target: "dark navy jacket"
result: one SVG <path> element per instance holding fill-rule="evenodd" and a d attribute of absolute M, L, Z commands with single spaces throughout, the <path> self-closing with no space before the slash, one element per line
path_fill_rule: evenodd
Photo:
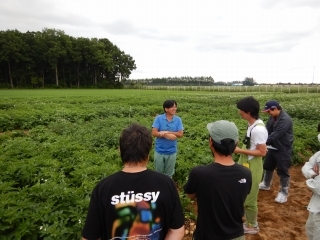
<path fill-rule="evenodd" d="M 277 116 L 276 121 L 271 115 L 269 118 L 267 122 L 266 127 L 268 131 L 268 142 L 270 142 L 273 147 L 277 148 L 279 152 L 291 152 L 292 150 L 294 138 L 293 133 L 293 123 L 291 117 L 283 110 L 281 110 L 280 114 Z"/>

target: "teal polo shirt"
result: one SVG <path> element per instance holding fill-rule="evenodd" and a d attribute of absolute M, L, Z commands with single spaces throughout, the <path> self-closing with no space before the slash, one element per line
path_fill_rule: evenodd
<path fill-rule="evenodd" d="M 152 125 L 152 128 L 156 128 L 160 131 L 167 131 L 176 132 L 182 130 L 184 130 L 181 118 L 177 116 L 173 116 L 172 120 L 168 121 L 166 117 L 166 116 L 165 112 L 164 114 L 158 115 L 155 119 Z M 156 138 L 155 145 L 155 151 L 160 154 L 162 154 L 169 155 L 177 152 L 177 140 L 169 140 L 165 138 Z"/>

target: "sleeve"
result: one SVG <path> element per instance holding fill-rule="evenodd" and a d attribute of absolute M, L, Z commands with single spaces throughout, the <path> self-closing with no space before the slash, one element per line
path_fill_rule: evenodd
<path fill-rule="evenodd" d="M 266 144 L 266 142 L 268 137 L 268 133 L 265 127 L 263 126 L 255 126 L 257 127 L 253 128 L 252 133 L 253 138 L 254 136 L 254 145 L 262 144 Z"/>
<path fill-rule="evenodd" d="M 302 168 L 302 172 L 304 176 L 308 179 L 309 179 L 315 174 L 316 174 L 313 170 L 314 165 L 316 164 L 320 164 L 320 151 L 318 151 L 310 158 L 308 162 L 306 162 Z"/>
<path fill-rule="evenodd" d="M 169 228 L 173 229 L 177 229 L 181 228 L 184 224 L 184 215 L 180 199 L 178 192 L 175 186 L 173 185 L 175 203 L 173 207 L 173 210 L 170 221 Z"/>
<path fill-rule="evenodd" d="M 154 120 L 153 125 L 152 123 L 152 128 L 155 128 L 159 130 L 160 131 L 161 131 L 160 127 L 160 123 L 159 119 L 161 119 L 158 117 L 162 115 L 158 115 Z"/>
<path fill-rule="evenodd" d="M 178 131 L 183 130 L 184 130 L 183 124 L 181 118 L 179 118 L 179 120 Z"/>
<path fill-rule="evenodd" d="M 320 195 L 320 177 L 319 175 L 317 176 L 313 179 L 308 179 L 306 182 L 307 185 L 310 190 L 315 194 Z"/>
<path fill-rule="evenodd" d="M 97 186 L 96 186 L 92 193 L 90 201 L 89 208 L 84 227 L 82 231 L 82 237 L 86 238 L 87 239 L 99 239 L 101 236 L 102 232 L 101 228 L 102 226 L 100 214 L 101 210 L 99 209 L 98 194 Z"/>
<path fill-rule="evenodd" d="M 194 168 L 190 171 L 189 176 L 187 182 L 184 186 L 184 192 L 187 194 L 192 194 L 196 193 L 196 169 Z"/>

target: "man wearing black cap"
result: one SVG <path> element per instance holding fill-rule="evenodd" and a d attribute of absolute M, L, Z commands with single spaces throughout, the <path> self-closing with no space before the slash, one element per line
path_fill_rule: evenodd
<path fill-rule="evenodd" d="M 198 208 L 198 213 L 196 229 L 193 236 L 194 240 L 231 239 L 244 240 L 244 231 L 242 218 L 244 214 L 244 203 L 247 196 L 250 191 L 252 183 L 252 177 L 249 169 L 241 165 L 234 162 L 232 158 L 232 154 L 238 142 L 238 130 L 234 123 L 228 121 L 223 120 L 206 124 L 210 135 L 209 140 L 209 146 L 214 157 L 214 162 L 207 165 L 194 167 L 189 174 L 188 180 L 183 189 L 189 198 L 197 200 Z"/>
<path fill-rule="evenodd" d="M 292 120 L 289 115 L 285 112 L 277 101 L 272 100 L 267 102 L 262 112 L 265 112 L 270 115 L 266 125 L 268 132 L 267 148 L 269 149 L 265 159 L 263 167 L 265 171 L 263 181 L 259 185 L 259 189 L 264 190 L 269 190 L 270 188 L 273 175 L 273 172 L 276 168 L 277 173 L 280 178 L 280 190 L 274 202 L 283 203 L 287 202 L 288 193 L 290 182 L 290 178 L 289 169 L 291 166 L 292 161 L 291 161 L 294 137 L 293 136 L 293 124 Z"/>

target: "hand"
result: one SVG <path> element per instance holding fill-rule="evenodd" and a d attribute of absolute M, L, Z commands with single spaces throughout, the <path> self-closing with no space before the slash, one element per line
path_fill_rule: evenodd
<path fill-rule="evenodd" d="M 163 136 L 166 138 L 170 140 L 176 140 L 177 138 L 174 134 L 168 133 L 167 133 Z"/>
<path fill-rule="evenodd" d="M 169 132 L 167 131 L 159 131 L 159 133 L 160 137 L 164 137 L 165 134 Z"/>

